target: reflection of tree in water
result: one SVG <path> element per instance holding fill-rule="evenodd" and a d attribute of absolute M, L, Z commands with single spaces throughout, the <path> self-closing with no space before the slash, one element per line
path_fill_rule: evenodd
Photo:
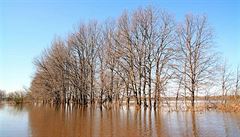
<path fill-rule="evenodd" d="M 100 108 L 90 107 L 85 107 L 73 106 L 69 107 L 61 105 L 62 106 L 51 106 L 47 105 L 45 106 L 36 106 L 31 108 L 29 112 L 29 120 L 30 126 L 32 130 L 32 136 L 47 136 L 51 137 L 60 136 L 96 136 L 100 137 L 111 136 L 145 136 L 143 137 L 152 136 L 157 136 L 164 137 L 173 136 L 188 137 L 209 136 L 214 136 L 219 129 L 218 129 L 209 123 L 209 115 L 211 120 L 211 115 L 207 112 L 201 115 L 196 112 L 170 112 L 170 113 L 159 110 L 149 109 L 143 109 L 137 110 L 133 108 L 113 108 L 108 110 L 104 109 L 101 112 Z M 224 129 L 223 125 L 217 121 L 213 124 L 219 124 Z M 226 122 L 226 126 L 230 126 L 232 124 Z M 223 117 L 214 113 L 213 117 L 214 116 L 218 116 Z M 238 134 L 240 129 L 236 129 Z M 223 136 L 227 134 L 224 132 Z M 234 119 L 231 120 L 234 122 Z"/>
<path fill-rule="evenodd" d="M 150 111 L 146 110 L 143 114 L 141 111 L 126 109 L 127 110 L 119 109 L 103 110 L 102 112 L 99 108 L 86 107 L 74 108 L 70 112 L 71 108 L 64 107 L 62 106 L 55 108 L 48 106 L 42 107 L 33 107 L 29 113 L 30 124 L 32 131 L 33 136 L 52 136 L 50 137 L 59 136 L 98 136 L 102 137 L 109 136 L 143 136 L 142 133 L 146 133 L 150 135 L 152 131 L 150 130 L 154 120 L 151 115 Z M 144 124 L 142 124 L 144 116 L 147 119 Z M 142 131 L 143 127 L 147 125 L 146 130 Z M 142 115 L 147 112 L 146 116 Z"/>
<path fill-rule="evenodd" d="M 1 101 L 0 103 L 0 109 L 4 107 L 4 104 L 1 104 Z"/>
<path fill-rule="evenodd" d="M 23 108 L 23 104 L 16 104 L 15 106 L 14 104 L 14 109 L 19 112 L 21 112 L 22 111 L 24 107 Z"/>
<path fill-rule="evenodd" d="M 240 135 L 240 122 L 239 124 L 240 120 L 240 112 L 237 116 L 237 114 L 232 115 L 234 114 L 230 113 L 223 112 L 221 116 L 223 120 L 223 124 L 224 132 L 227 137 L 238 136 Z"/>
<path fill-rule="evenodd" d="M 29 113 L 30 124 L 32 131 L 33 136 L 52 136 L 50 137 L 59 136 L 97 136 L 101 137 L 110 136 L 162 136 L 160 137 L 171 136 L 177 133 L 169 127 L 169 124 L 175 124 L 168 121 L 160 110 L 153 110 L 145 109 L 137 110 L 129 108 L 130 109 L 119 109 L 101 110 L 97 108 L 87 107 L 80 107 L 74 106 L 70 107 L 60 106 L 52 107 L 54 106 L 45 106 L 41 107 L 33 107 Z M 171 115 L 169 118 L 172 119 Z"/>
<path fill-rule="evenodd" d="M 26 112 L 27 114 L 27 107 L 22 104 L 16 104 L 12 106 L 7 106 L 9 110 L 9 113 L 15 116 L 24 115 Z"/>
<path fill-rule="evenodd" d="M 191 113 L 192 127 L 193 137 L 198 137 L 198 132 L 196 126 L 196 122 L 195 111 L 192 111 Z"/>

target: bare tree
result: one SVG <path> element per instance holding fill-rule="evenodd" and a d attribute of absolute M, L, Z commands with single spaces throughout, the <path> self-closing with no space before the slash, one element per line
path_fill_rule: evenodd
<path fill-rule="evenodd" d="M 157 33 L 156 48 L 154 52 L 156 69 L 155 72 L 156 77 L 155 86 L 154 106 L 156 109 L 157 104 L 159 104 L 161 95 L 164 91 L 168 82 L 172 77 L 172 73 L 170 63 L 171 65 L 172 57 L 174 52 L 173 48 L 174 34 L 173 36 L 174 28 L 174 23 L 171 16 L 168 14 L 164 12 L 162 12 L 160 18 L 161 23 L 159 25 L 159 30 Z"/>
<path fill-rule="evenodd" d="M 236 100 L 239 95 L 239 88 L 240 84 L 239 86 L 240 78 L 239 66 L 238 65 L 236 72 L 235 86 L 235 90 L 234 94 L 235 96 L 235 98 Z"/>
<path fill-rule="evenodd" d="M 194 107 L 195 95 L 198 89 L 205 83 L 209 81 L 212 76 L 213 69 L 215 61 L 214 55 L 211 51 L 212 39 L 212 32 L 207 22 L 207 20 L 205 16 L 199 16 L 195 17 L 191 15 L 187 15 L 183 24 L 180 24 L 177 30 L 177 56 L 176 58 L 178 59 L 176 64 L 174 68 L 181 74 L 186 76 L 186 82 L 183 83 L 186 88 L 191 94 L 191 103 L 192 107 Z M 186 65 L 186 69 L 184 72 L 181 68 L 185 65 Z"/>
<path fill-rule="evenodd" d="M 1 90 L 0 91 L 0 101 L 2 101 L 6 96 L 5 91 Z"/>

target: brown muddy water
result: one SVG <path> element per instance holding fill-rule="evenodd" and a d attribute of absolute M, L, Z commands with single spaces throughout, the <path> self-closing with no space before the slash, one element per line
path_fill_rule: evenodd
<path fill-rule="evenodd" d="M 127 108 L 125 107 L 113 108 L 109 110 L 103 109 L 102 112 L 99 108 L 93 107 L 57 107 L 46 105 L 45 106 L 39 105 L 32 105 L 16 106 L 4 104 L 0 106 L 0 137 L 76 137 L 142 137 L 185 137 L 240 137 L 240 113 L 230 113 L 215 111 L 193 112 L 170 112 L 163 110 L 153 110 L 145 109 L 137 110 L 133 107 Z"/>

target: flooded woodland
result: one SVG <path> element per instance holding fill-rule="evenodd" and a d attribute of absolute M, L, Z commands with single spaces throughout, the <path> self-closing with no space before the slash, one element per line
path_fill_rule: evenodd
<path fill-rule="evenodd" d="M 229 69 L 229 64 L 221 58 L 215 49 L 214 34 L 206 15 L 186 14 L 181 21 L 175 19 L 172 14 L 157 8 L 149 6 L 130 11 L 125 11 L 117 18 L 101 22 L 93 21 L 82 23 L 71 33 L 64 38 L 56 37 L 48 48 L 44 50 L 40 56 L 34 59 L 35 71 L 29 88 L 24 92 L 16 92 L 5 94 L 0 91 L 0 126 L 0 137 L 79 137 L 101 137 L 171 137 L 240 137 L 240 67 Z"/>

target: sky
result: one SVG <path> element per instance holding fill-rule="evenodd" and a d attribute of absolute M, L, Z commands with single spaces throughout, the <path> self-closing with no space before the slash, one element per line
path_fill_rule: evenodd
<path fill-rule="evenodd" d="M 81 23 L 93 20 L 103 21 L 109 18 L 117 18 L 125 10 L 131 11 L 139 7 L 152 6 L 165 10 L 171 14 L 174 15 L 177 21 L 182 21 L 185 15 L 189 13 L 197 15 L 206 15 L 210 24 L 214 31 L 214 45 L 222 57 L 228 61 L 233 70 L 240 62 L 240 0 L 158 0 L 154 1 L 146 0 L 139 1 L 135 0 L 123 0 L 119 1 L 109 0 L 98 0 L 94 1 L 84 0 L 16 0 L 0 0 L 0 89 L 10 92 L 29 87 L 34 74 L 35 69 L 33 63 L 34 58 L 39 57 L 44 49 L 50 46 L 53 39 L 58 36 L 65 38 Z"/>

